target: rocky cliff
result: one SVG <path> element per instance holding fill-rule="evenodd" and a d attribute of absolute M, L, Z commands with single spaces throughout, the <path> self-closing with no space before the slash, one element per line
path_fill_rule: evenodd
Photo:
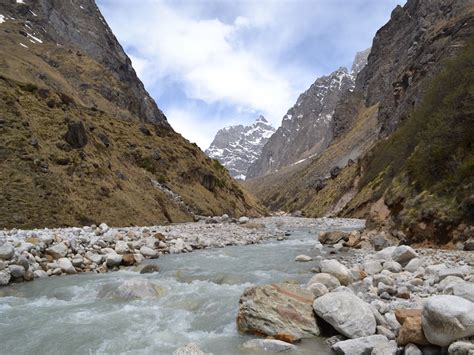
<path fill-rule="evenodd" d="M 357 74 L 365 65 L 370 50 L 366 50 L 357 54 L 351 72 L 344 68 L 340 68 L 329 75 L 318 78 L 307 91 L 301 94 L 293 107 L 289 109 L 287 113 L 283 118 L 281 126 L 265 145 L 259 158 L 250 167 L 248 171 L 248 177 L 261 176 L 278 170 L 292 164 L 298 164 L 306 159 L 316 156 L 328 146 L 333 138 L 333 112 L 342 95 L 346 92 L 353 90 Z"/>
<path fill-rule="evenodd" d="M 427 1 L 409 0 L 404 7 L 398 6 L 392 13 L 390 21 L 376 33 L 367 64 L 358 75 L 354 90 L 342 94 L 334 110 L 332 133 L 334 138 L 330 145 L 304 166 L 297 166 L 247 182 L 248 186 L 273 209 L 300 210 L 308 216 L 338 215 L 368 217 L 371 224 L 402 229 L 402 234 L 407 241 L 420 241 L 428 239 L 436 244 L 466 237 L 466 227 L 472 220 L 472 154 L 473 137 L 472 133 L 472 45 L 474 5 L 469 1 Z"/>
<path fill-rule="evenodd" d="M 239 125 L 226 127 L 218 131 L 210 147 L 206 150 L 206 154 L 211 158 L 219 160 L 221 164 L 227 168 L 231 176 L 241 180 L 245 180 L 249 166 L 257 160 L 261 153 L 263 147 L 275 131 L 275 130 L 261 114 L 252 125 L 247 126 Z"/>
<path fill-rule="evenodd" d="M 227 214 L 240 215 L 262 211 L 256 202 L 236 184 L 223 168 L 171 129 L 164 116 L 137 77 L 131 63 L 92 0 L 25 0 L 21 1 L 1 1 L 0 6 L 0 136 L 0 227 L 27 227 L 76 225 L 105 222 L 112 225 L 149 224 L 191 220 L 194 214 Z"/>

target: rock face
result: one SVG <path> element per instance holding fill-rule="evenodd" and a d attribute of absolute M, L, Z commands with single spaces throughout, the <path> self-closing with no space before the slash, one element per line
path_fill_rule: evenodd
<path fill-rule="evenodd" d="M 474 335 L 474 303 L 460 297 L 454 296 L 432 296 L 425 304 L 423 308 L 422 320 L 423 330 L 426 337 L 430 343 L 441 346 L 446 346 L 458 339 L 465 337 L 470 337 Z"/>
<path fill-rule="evenodd" d="M 219 130 L 210 146 L 205 153 L 211 158 L 219 160 L 220 163 L 227 168 L 231 176 L 241 180 L 245 180 L 249 166 L 257 160 L 261 153 L 262 149 L 275 130 L 268 122 L 261 114 L 254 123 L 248 126 L 239 125 L 227 127 Z"/>
<path fill-rule="evenodd" d="M 167 121 L 136 75 L 130 60 L 111 31 L 93 0 L 42 0 L 36 1 L 0 1 L 0 13 L 4 21 L 0 22 L 1 64 L 0 98 L 12 98 L 0 106 L 0 127 L 2 138 L 0 142 L 0 193 L 2 200 L 0 207 L 0 226 L 10 228 L 59 227 L 98 224 L 102 222 L 117 226 L 192 221 L 195 215 L 229 214 L 233 217 L 244 215 L 255 216 L 264 211 L 231 177 L 227 171 L 210 159 L 196 146 L 172 130 Z M 20 145 L 9 143 L 14 141 L 25 143 Z M 13 173 L 16 182 L 9 181 Z M 131 205 L 135 213 L 129 213 Z"/>
<path fill-rule="evenodd" d="M 291 284 L 273 284 L 268 285 L 252 287 L 245 290 L 239 302 L 239 310 L 237 316 L 237 326 L 240 331 L 254 334 L 271 336 L 277 339 L 292 342 L 302 338 L 311 337 L 319 334 L 319 330 L 314 316 L 312 307 L 313 297 L 312 293 L 302 289 L 299 286 Z"/>
<path fill-rule="evenodd" d="M 357 54 L 353 67 L 354 71 L 349 71 L 345 68 L 340 68 L 327 76 L 319 77 L 308 90 L 300 95 L 296 103 L 283 118 L 281 126 L 263 147 L 261 155 L 250 167 L 248 171 L 249 178 L 263 175 L 317 155 L 328 146 L 332 139 L 332 117 L 335 106 L 344 92 L 353 89 L 358 72 L 365 64 L 370 49 Z"/>
<path fill-rule="evenodd" d="M 98 295 L 105 298 L 111 298 L 119 300 L 128 301 L 138 299 L 155 299 L 160 297 L 164 294 L 165 290 L 157 284 L 149 280 L 140 278 L 133 278 L 125 281 L 117 286 L 113 286 L 105 287 Z"/>
<path fill-rule="evenodd" d="M 313 306 L 315 313 L 336 329 L 340 333 L 349 338 L 356 338 L 369 336 L 374 334 L 376 330 L 376 321 L 369 305 L 353 294 L 346 292 L 334 292 L 321 296 L 315 300 Z"/>

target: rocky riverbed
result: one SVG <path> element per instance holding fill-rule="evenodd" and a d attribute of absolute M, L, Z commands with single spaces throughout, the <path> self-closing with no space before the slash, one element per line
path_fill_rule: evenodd
<path fill-rule="evenodd" d="M 415 249 L 406 245 L 386 245 L 397 244 L 395 240 L 383 232 L 346 233 L 340 232 L 322 233 L 307 254 L 295 256 L 295 262 L 306 262 L 316 274 L 304 284 L 273 284 L 253 287 L 246 290 L 241 297 L 237 323 L 240 331 L 257 334 L 263 334 L 279 341 L 295 343 L 301 339 L 320 335 L 328 337 L 327 342 L 336 353 L 343 354 L 474 354 L 474 253 L 470 251 L 454 251 L 423 249 Z"/>

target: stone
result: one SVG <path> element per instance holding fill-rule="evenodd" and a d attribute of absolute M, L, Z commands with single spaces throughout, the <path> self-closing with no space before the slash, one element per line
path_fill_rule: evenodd
<path fill-rule="evenodd" d="M 400 324 L 403 324 L 405 320 L 409 317 L 421 317 L 422 313 L 422 309 L 420 308 L 399 308 L 395 309 L 395 316 L 397 320 Z"/>
<path fill-rule="evenodd" d="M 158 272 L 160 271 L 160 269 L 159 265 L 153 264 L 140 264 L 134 269 L 141 274 L 144 274 Z"/>
<path fill-rule="evenodd" d="M 270 339 L 253 339 L 248 341 L 243 344 L 243 348 L 248 349 L 252 349 L 256 350 L 261 349 L 265 351 L 274 352 L 281 352 L 293 350 L 297 350 L 296 346 L 286 342 L 278 340 Z"/>
<path fill-rule="evenodd" d="M 155 258 L 158 256 L 157 252 L 153 249 L 150 248 L 146 246 L 142 246 L 140 249 L 140 252 L 143 256 L 151 258 Z"/>
<path fill-rule="evenodd" d="M 380 343 L 375 346 L 372 350 L 371 355 L 396 355 L 398 351 L 398 347 L 395 341 L 390 341 L 386 343 Z"/>
<path fill-rule="evenodd" d="M 326 245 L 333 245 L 338 243 L 339 242 L 348 242 L 350 238 L 350 234 L 346 232 L 338 231 L 333 231 L 331 232 L 321 232 L 319 235 L 319 242 Z"/>
<path fill-rule="evenodd" d="M 194 343 L 190 343 L 186 345 L 175 350 L 172 355 L 206 355 L 206 353 L 205 353 L 199 349 L 198 345 Z"/>
<path fill-rule="evenodd" d="M 419 256 L 418 255 L 411 247 L 405 245 L 401 245 L 401 246 L 396 247 L 393 251 L 391 255 L 392 260 L 396 261 L 397 262 L 403 266 L 408 265 L 409 261 Z"/>
<path fill-rule="evenodd" d="M 405 347 L 404 351 L 404 355 L 423 355 L 422 351 L 414 344 L 407 344 Z"/>
<path fill-rule="evenodd" d="M 412 258 L 404 268 L 405 271 L 412 272 L 412 273 L 415 272 L 420 268 L 421 268 L 423 264 L 423 260 L 420 258 L 414 258 L 413 260 Z"/>
<path fill-rule="evenodd" d="M 410 299 L 411 294 L 409 289 L 405 286 L 401 286 L 403 287 L 399 287 L 397 290 L 396 296 L 399 298 L 408 299 Z"/>
<path fill-rule="evenodd" d="M 59 268 L 64 272 L 68 274 L 72 274 L 76 273 L 76 271 L 71 261 L 67 258 L 61 258 L 57 260 L 57 261 Z"/>
<path fill-rule="evenodd" d="M 313 306 L 315 313 L 325 321 L 334 327 L 341 334 L 349 338 L 363 337 L 375 334 L 376 328 L 376 321 L 372 311 L 370 305 L 351 293 L 347 292 L 338 292 L 327 294 L 315 299 Z"/>
<path fill-rule="evenodd" d="M 391 330 L 395 331 L 395 333 L 398 333 L 400 328 L 401 328 L 401 325 L 396 318 L 395 314 L 391 312 L 387 312 L 385 315 L 385 319 Z"/>
<path fill-rule="evenodd" d="M 165 294 L 165 289 L 158 284 L 150 280 L 142 278 L 132 278 L 124 281 L 118 285 L 106 285 L 99 293 L 99 297 L 106 298 L 110 298 L 125 301 L 140 299 L 157 299 L 161 297 Z"/>
<path fill-rule="evenodd" d="M 453 288 L 455 284 L 459 283 L 463 283 L 465 282 L 461 277 L 455 276 L 448 276 L 442 280 L 437 286 L 437 290 L 440 292 L 451 289 Z"/>
<path fill-rule="evenodd" d="M 431 344 L 442 346 L 446 346 L 458 339 L 465 337 L 469 337 L 474 335 L 474 303 L 458 296 L 443 295 L 445 296 L 433 296 L 428 299 L 424 305 L 422 315 L 422 320 L 423 330 L 426 337 Z"/>
<path fill-rule="evenodd" d="M 316 283 L 320 283 L 324 285 L 330 291 L 340 286 L 341 286 L 341 284 L 338 279 L 334 276 L 327 273 L 317 273 L 309 280 L 307 284 L 307 288 L 309 288 L 312 284 Z"/>
<path fill-rule="evenodd" d="M 72 263 L 74 267 L 81 267 L 84 263 L 84 259 L 79 255 L 80 256 L 76 256 L 72 259 Z"/>
<path fill-rule="evenodd" d="M 461 297 L 472 302 L 474 302 L 474 283 L 472 282 L 458 282 L 460 283 L 455 283 L 452 287 L 452 294 L 456 296 Z"/>
<path fill-rule="evenodd" d="M 122 241 L 117 241 L 114 249 L 117 254 L 121 254 L 121 255 L 125 254 L 129 252 L 129 248 L 126 242 Z"/>
<path fill-rule="evenodd" d="M 367 274 L 372 275 L 377 274 L 381 272 L 383 268 L 381 262 L 377 260 L 368 260 L 370 261 L 366 261 L 363 265 L 364 270 Z"/>
<path fill-rule="evenodd" d="M 122 264 L 125 266 L 131 266 L 135 264 L 136 262 L 134 255 L 129 253 L 127 253 L 122 255 Z"/>
<path fill-rule="evenodd" d="M 449 346 L 448 350 L 448 354 L 451 355 L 470 355 L 474 353 L 474 344 L 473 342 L 465 341 L 456 341 Z"/>
<path fill-rule="evenodd" d="M 423 331 L 421 315 L 417 316 L 407 317 L 402 324 L 397 340 L 398 345 L 405 345 L 411 343 L 419 345 L 428 345 L 429 343 L 426 338 Z"/>
<path fill-rule="evenodd" d="M 86 130 L 83 121 L 73 122 L 68 123 L 68 130 L 65 137 L 66 142 L 72 147 L 77 149 L 82 148 L 88 143 L 88 139 Z"/>
<path fill-rule="evenodd" d="M 328 293 L 329 291 L 325 285 L 321 283 L 314 283 L 305 289 L 312 292 L 315 298 L 319 297 Z"/>
<path fill-rule="evenodd" d="M 394 273 L 398 273 L 402 271 L 402 269 L 403 269 L 401 265 L 395 261 L 387 261 L 383 263 L 383 269 Z"/>
<path fill-rule="evenodd" d="M 244 216 L 243 216 L 241 217 L 240 217 L 238 221 L 240 224 L 244 224 L 249 222 L 250 219 L 248 217 Z"/>
<path fill-rule="evenodd" d="M 304 255 L 299 255 L 295 257 L 295 261 L 298 262 L 308 262 L 313 260 L 310 256 Z"/>
<path fill-rule="evenodd" d="M 22 278 L 25 274 L 26 271 L 24 267 L 20 265 L 10 265 L 9 268 L 10 273 L 11 277 L 16 278 Z"/>
<path fill-rule="evenodd" d="M 109 267 L 119 266 L 122 262 L 122 255 L 121 255 L 114 252 L 112 253 L 105 254 L 107 255 L 105 257 L 106 261 L 106 265 Z"/>
<path fill-rule="evenodd" d="M 347 286 L 351 281 L 351 275 L 349 270 L 343 265 L 335 259 L 328 259 L 326 260 L 322 260 L 320 264 L 321 272 L 330 274 L 336 277 L 342 285 Z"/>
<path fill-rule="evenodd" d="M 98 265 L 102 263 L 104 260 L 104 256 L 88 251 L 85 255 L 85 257 L 94 263 Z"/>
<path fill-rule="evenodd" d="M 470 237 L 472 238 L 469 239 L 464 243 L 463 250 L 468 251 L 474 251 L 474 238 Z"/>
<path fill-rule="evenodd" d="M 59 243 L 57 244 L 52 246 L 46 250 L 46 254 L 51 255 L 54 259 L 58 259 L 63 258 L 67 255 L 68 251 L 68 247 L 63 243 Z"/>
<path fill-rule="evenodd" d="M 370 355 L 373 349 L 378 346 L 387 344 L 389 341 L 385 336 L 379 335 L 370 335 L 372 336 L 361 337 L 353 339 L 337 342 L 330 348 L 338 354 L 349 355 Z"/>
<path fill-rule="evenodd" d="M 312 306 L 313 300 L 313 294 L 303 289 L 297 285 L 288 283 L 280 283 L 247 288 L 242 295 L 239 302 L 239 308 L 237 316 L 237 325 L 239 330 L 243 332 L 248 333 L 271 336 L 280 340 L 286 340 L 281 337 L 282 335 L 290 341 L 296 341 L 302 338 L 306 338 L 319 335 L 319 329 L 317 325 Z"/>
<path fill-rule="evenodd" d="M 390 341 L 391 340 L 395 339 L 396 336 L 395 335 L 392 331 L 383 326 L 379 325 L 377 325 L 376 329 L 376 333 L 387 337 Z"/>
<path fill-rule="evenodd" d="M 393 251 L 398 247 L 392 246 L 382 249 L 382 250 L 377 252 L 374 256 L 374 259 L 387 261 L 391 261 L 392 259 L 392 255 Z"/>
<path fill-rule="evenodd" d="M 34 274 L 34 278 L 43 278 L 48 277 L 48 273 L 43 270 L 36 270 L 32 273 Z"/>
<path fill-rule="evenodd" d="M 1 246 L 0 247 L 0 259 L 3 260 L 9 260 L 14 256 L 15 250 L 13 246 L 9 243 L 6 243 Z"/>
<path fill-rule="evenodd" d="M 5 286 L 9 284 L 11 277 L 10 273 L 6 271 L 0 271 L 0 286 Z"/>

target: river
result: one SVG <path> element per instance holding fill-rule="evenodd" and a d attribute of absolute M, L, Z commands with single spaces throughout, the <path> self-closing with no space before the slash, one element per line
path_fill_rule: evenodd
<path fill-rule="evenodd" d="M 283 241 L 270 240 L 262 244 L 195 251 L 191 253 L 165 256 L 150 262 L 158 263 L 161 269 L 159 273 L 139 275 L 135 272 L 126 270 L 104 274 L 84 274 L 62 277 L 53 277 L 0 288 L 0 353 L 5 354 L 170 354 L 177 348 L 191 342 L 197 343 L 203 351 L 216 354 L 259 354 L 241 346 L 244 342 L 255 337 L 238 333 L 235 321 L 239 298 L 245 288 L 254 285 L 291 280 L 304 283 L 311 277 L 311 263 L 298 263 L 294 261 L 295 255 L 308 253 L 315 241 L 315 236 L 320 228 L 317 222 L 282 226 L 290 235 Z M 111 288 L 126 278 L 146 277 L 158 282 L 165 290 L 165 296 L 155 300 L 137 300 L 125 302 L 100 297 L 100 291 L 104 288 Z M 332 354 L 323 339 L 311 339 L 298 344 L 297 354 Z M 270 219 L 266 228 L 277 230 L 274 220 Z"/>

